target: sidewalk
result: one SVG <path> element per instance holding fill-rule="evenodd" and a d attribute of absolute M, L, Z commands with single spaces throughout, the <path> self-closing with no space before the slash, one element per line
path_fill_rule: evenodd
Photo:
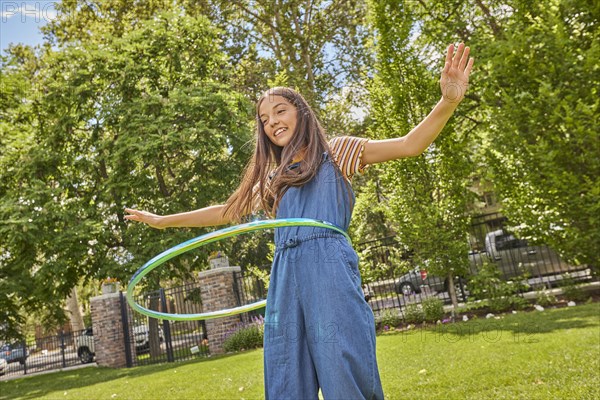
<path fill-rule="evenodd" d="M 6 375 L 0 377 L 0 382 L 4 382 L 21 378 L 25 378 L 35 376 L 52 373 L 56 372 L 65 371 L 75 370 L 88 367 L 97 367 L 97 365 L 94 361 L 93 363 L 76 365 L 64 368 L 54 369 L 37 372 L 33 373 L 23 374 L 13 374 L 8 376 Z"/>

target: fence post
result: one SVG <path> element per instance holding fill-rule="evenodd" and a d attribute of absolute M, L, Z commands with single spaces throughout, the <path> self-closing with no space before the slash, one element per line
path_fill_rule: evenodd
<path fill-rule="evenodd" d="M 132 337 L 130 334 L 131 331 L 129 325 L 129 320 L 128 305 L 122 292 L 119 292 L 120 296 L 121 316 L 121 320 L 123 324 L 123 330 L 124 336 L 123 340 L 125 349 L 126 367 L 133 367 L 133 359 L 131 351 L 132 351 L 130 343 L 133 342 Z"/>
<path fill-rule="evenodd" d="M 169 321 L 165 319 L 163 322 L 163 328 L 165 339 L 166 350 L 167 356 L 167 362 L 174 362 L 174 358 L 171 333 Z M 160 288 L 159 294 L 160 298 L 160 302 L 162 303 L 162 310 L 168 310 L 166 298 L 164 289 Z"/>
<path fill-rule="evenodd" d="M 61 327 L 60 334 L 60 343 L 62 359 L 62 364 L 63 368 L 66 368 L 65 346 L 64 333 L 64 331 Z"/>
<path fill-rule="evenodd" d="M 234 292 L 235 276 L 242 268 L 235 266 L 233 267 L 222 267 L 200 272 L 198 276 L 199 277 L 203 310 L 205 312 L 215 311 L 235 307 L 239 305 L 237 298 L 238 294 Z M 212 354 L 224 353 L 223 344 L 227 334 L 238 326 L 240 319 L 239 315 L 215 319 L 205 320 L 209 344 L 209 349 Z"/>
<path fill-rule="evenodd" d="M 27 358 L 28 350 L 26 346 L 26 340 L 22 340 L 21 345 L 22 350 L 23 348 L 24 364 L 23 363 L 24 371 L 24 375 L 28 374 L 27 373 Z"/>
<path fill-rule="evenodd" d="M 132 328 L 124 321 L 121 304 L 122 298 L 122 292 L 110 293 L 95 297 L 90 300 L 90 304 L 93 324 L 94 342 L 96 361 L 99 366 L 104 366 L 116 368 L 128 367 L 127 356 L 127 351 L 132 354 L 131 347 L 134 343 L 130 340 L 126 340 L 126 336 L 133 337 Z M 127 336 L 125 333 L 125 326 L 127 326 Z"/>

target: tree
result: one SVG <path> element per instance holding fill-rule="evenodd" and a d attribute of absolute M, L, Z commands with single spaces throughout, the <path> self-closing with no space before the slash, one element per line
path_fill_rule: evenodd
<path fill-rule="evenodd" d="M 281 1 L 259 0 L 242 0 L 233 2 L 226 0 L 208 0 L 200 1 L 191 0 L 181 2 L 188 12 L 206 14 L 224 33 L 225 52 L 230 55 L 231 63 L 239 78 L 237 86 L 256 91 L 250 95 L 254 98 L 269 86 L 282 85 L 297 88 L 320 115 L 327 129 L 340 118 L 339 110 L 326 106 L 343 96 L 342 89 L 357 85 L 361 88 L 366 68 L 369 64 L 369 55 L 364 49 L 369 36 L 365 24 L 366 2 L 358 0 L 323 0 L 309 1 L 303 0 Z"/>
<path fill-rule="evenodd" d="M 18 45 L 12 48 L 12 59 L 3 58 L 0 70 L 0 79 L 2 83 L 0 94 L 0 149 L 0 211 L 1 215 L 0 230 L 5 231 L 10 226 L 20 226 L 18 234 L 26 240 L 22 240 L 3 234 L 0 243 L 0 340 L 20 337 L 19 327 L 25 322 L 25 316 L 20 307 L 25 302 L 30 302 L 33 308 L 43 306 L 43 302 L 35 301 L 27 296 L 34 290 L 30 277 L 30 270 L 11 263 L 17 253 L 31 252 L 26 239 L 28 235 L 27 220 L 22 217 L 15 219 L 9 218 L 6 212 L 8 207 L 23 208 L 23 204 L 13 204 L 6 201 L 10 193 L 20 203 L 23 198 L 13 191 L 18 190 L 18 181 L 15 176 L 19 163 L 19 154 L 26 151 L 35 144 L 30 123 L 32 116 L 32 104 L 27 98 L 32 88 L 31 79 L 36 69 L 37 61 L 33 52 L 30 48 Z"/>
<path fill-rule="evenodd" d="M 566 259 L 576 264 L 600 265 L 598 251 L 600 240 L 600 194 L 598 179 L 600 172 L 598 114 L 598 101 L 600 47 L 597 40 L 600 13 L 597 4 L 591 1 L 552 0 L 543 4 L 521 1 L 511 2 L 513 7 L 512 17 L 501 28 L 502 36 L 484 50 L 483 54 L 490 68 L 485 71 L 483 98 L 490 115 L 487 127 L 490 132 L 486 148 L 488 171 L 487 178 L 494 182 L 503 206 L 503 211 L 522 236 L 547 244 L 556 249 Z"/>
<path fill-rule="evenodd" d="M 24 115 L 29 119 L 22 122 L 15 116 L 7 128 L 8 153 L 2 155 L 0 215 L 2 236 L 0 273 L 12 279 L 0 286 L 6 296 L 6 320 L 12 328 L 20 323 L 19 310 L 48 309 L 53 320 L 64 319 L 62 302 L 78 282 L 111 276 L 125 282 L 141 264 L 162 250 L 189 238 L 189 231 L 156 231 L 137 225 L 128 226 L 123 219 L 123 207 L 138 206 L 164 213 L 179 212 L 220 202 L 228 196 L 249 156 L 251 106 L 245 98 L 214 78 L 221 72 L 224 59 L 217 45 L 217 34 L 204 17 L 195 18 L 173 13 L 160 13 L 151 19 L 137 22 L 136 27 L 119 37 L 104 37 L 101 43 L 81 41 L 66 42 L 58 52 L 47 50 L 35 62 L 35 72 L 28 75 L 30 89 L 6 99 L 4 113 Z M 179 258 L 149 280 L 157 285 L 160 279 L 184 278 L 199 267 L 197 260 L 202 254 Z M 24 74 L 18 55 L 15 50 L 2 67 L 2 73 L 17 91 L 19 76 Z"/>
<path fill-rule="evenodd" d="M 453 281 L 454 275 L 466 273 L 468 265 L 468 244 L 467 231 L 469 220 L 467 212 L 470 195 L 468 186 L 473 167 L 470 154 L 469 132 L 473 126 L 456 114 L 434 143 L 422 156 L 391 162 L 375 167 L 381 177 L 387 202 L 387 215 L 402 243 L 411 251 L 413 263 L 433 274 L 447 277 L 453 305 L 457 304 Z M 421 121 L 440 97 L 437 81 L 443 58 L 439 59 L 433 70 L 424 61 L 425 57 L 420 53 L 418 43 L 410 39 L 418 25 L 416 6 L 411 3 L 395 1 L 370 2 L 371 19 L 376 36 L 377 69 L 370 90 L 372 124 L 369 135 L 374 138 L 383 138 L 403 136 Z M 469 105 L 461 104 L 461 109 Z"/>
<path fill-rule="evenodd" d="M 458 37 L 469 42 L 478 60 L 477 76 L 468 95 L 477 108 L 471 111 L 469 117 L 476 125 L 473 135 L 479 177 L 493 184 L 502 205 L 502 211 L 520 236 L 553 247 L 566 259 L 576 264 L 598 265 L 597 247 L 600 242 L 598 231 L 600 195 L 597 182 L 600 165 L 598 158 L 597 99 L 599 46 L 596 41 L 600 11 L 593 1 L 553 0 L 541 3 L 522 0 L 477 0 L 473 5 L 456 1 L 451 7 L 440 1 L 427 2 L 419 1 L 418 18 L 420 22 L 422 43 L 427 49 Z"/>

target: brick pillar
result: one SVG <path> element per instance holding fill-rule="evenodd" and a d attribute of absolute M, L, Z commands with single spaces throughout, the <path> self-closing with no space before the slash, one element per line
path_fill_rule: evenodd
<path fill-rule="evenodd" d="M 235 266 L 233 267 L 222 267 L 200 272 L 198 276 L 199 277 L 203 312 L 208 312 L 231 308 L 238 306 L 236 295 L 234 292 L 234 281 L 235 273 L 241 271 L 240 267 Z M 233 316 L 206 320 L 206 325 L 209 343 L 209 349 L 212 354 L 220 354 L 224 352 L 223 345 L 226 333 L 236 328 L 240 322 L 240 316 Z"/>
<path fill-rule="evenodd" d="M 100 366 L 116 368 L 120 368 L 127 367 L 126 348 L 124 333 L 121 305 L 120 292 L 101 295 L 90 300 L 91 313 L 93 324 L 93 332 L 96 363 Z M 128 323 L 130 341 L 128 341 L 129 351 L 129 355 L 135 355 L 135 351 L 132 340 L 133 336 L 132 328 Z"/>

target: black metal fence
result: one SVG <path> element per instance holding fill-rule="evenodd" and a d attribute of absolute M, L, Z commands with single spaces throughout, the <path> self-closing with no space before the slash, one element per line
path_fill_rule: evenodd
<path fill-rule="evenodd" d="M 500 278 L 506 280 L 518 280 L 531 290 L 556 287 L 566 282 L 592 280 L 591 270 L 585 265 L 571 265 L 562 260 L 554 250 L 543 244 L 531 244 L 507 230 L 507 219 L 498 213 L 473 217 L 469 238 L 469 272 L 463 276 L 453 277 L 453 284 L 459 302 L 467 301 L 469 294 L 469 278 L 477 274 L 485 264 L 497 267 Z M 450 284 L 447 277 L 434 276 L 423 267 L 412 264 L 410 252 L 403 250 L 399 241 L 394 236 L 357 244 L 356 249 L 361 255 L 361 262 L 366 264 L 367 276 L 363 276 L 363 288 L 367 299 L 376 316 L 388 309 L 397 309 L 402 318 L 407 304 L 419 303 L 425 298 L 435 296 L 447 303 L 451 301 L 449 293 Z M 379 270 L 375 279 L 369 279 L 370 268 Z"/>
<path fill-rule="evenodd" d="M 0 381 L 12 376 L 36 373 L 75 366 L 81 364 L 77 351 L 79 342 L 78 338 L 83 334 L 83 331 L 63 333 L 62 332 L 56 335 L 44 337 L 36 339 L 7 344 L 0 346 L 0 358 L 6 359 L 6 363 L 0 361 Z"/>
<path fill-rule="evenodd" d="M 122 302 L 123 314 L 127 325 L 126 336 L 132 333 L 132 337 L 126 337 L 135 353 L 131 357 L 130 366 L 136 366 L 190 359 L 208 356 L 208 342 L 210 338 L 204 321 L 172 321 L 150 318 L 133 311 L 126 302 Z M 200 283 L 192 282 L 181 286 L 145 293 L 136 297 L 136 302 L 148 309 L 163 312 L 179 314 L 197 314 L 203 312 Z M 261 280 L 254 276 L 246 274 L 242 271 L 235 273 L 232 290 L 236 297 L 239 306 L 266 298 L 266 289 L 264 284 Z M 239 314 L 240 324 L 248 323 L 251 317 L 261 311 Z"/>
<path fill-rule="evenodd" d="M 133 311 L 122 295 L 121 302 L 121 313 L 124 324 L 125 340 L 131 344 L 132 354 L 127 354 L 128 367 L 184 360 L 209 356 L 208 343 L 209 338 L 204 321 L 169 321 L 150 318 Z M 77 332 L 62 333 L 38 339 L 0 346 L 0 358 L 7 359 L 7 363 L 0 361 L 0 381 L 11 376 L 29 374 L 78 366 L 95 362 L 93 328 L 88 328 Z M 136 297 L 136 302 L 152 310 L 171 313 L 186 314 L 203 313 L 202 301 L 199 282 L 192 282 L 181 286 L 144 293 Z M 233 290 L 239 306 L 266 298 L 266 286 L 262 280 L 255 276 L 242 272 L 234 273 Z M 264 313 L 264 309 L 239 315 L 241 325 L 249 323 L 252 317 Z"/>
<path fill-rule="evenodd" d="M 470 231 L 469 274 L 476 274 L 484 264 L 495 266 L 505 280 L 522 280 L 533 289 L 560 286 L 568 274 L 569 280 L 582 281 L 592 279 L 591 270 L 585 266 L 577 266 L 566 263 L 548 246 L 531 244 L 506 230 L 507 221 L 501 214 L 489 214 L 474 218 Z M 361 255 L 361 263 L 366 263 L 379 271 L 377 277 L 368 276 L 371 272 L 368 267 L 363 277 L 365 296 L 377 317 L 386 310 L 393 310 L 403 317 L 408 304 L 419 303 L 427 297 L 437 297 L 446 303 L 450 302 L 449 290 L 450 284 L 446 277 L 435 276 L 421 267 L 411 264 L 411 256 L 394 236 L 357 244 L 356 249 Z M 135 366 L 189 359 L 208 355 L 207 341 L 210 340 L 204 321 L 190 321 L 176 322 L 149 318 L 132 311 L 126 302 L 122 300 L 122 314 L 126 328 L 126 340 L 132 343 L 133 354 L 128 355 L 128 366 Z M 0 379 L 17 374 L 25 374 L 63 368 L 94 360 L 81 349 L 93 339 L 93 332 L 89 329 L 81 332 L 65 333 L 11 346 L 5 345 L 0 352 L 0 357 L 10 361 L 4 366 L 0 363 Z M 181 286 L 145 293 L 136 298 L 137 302 L 149 309 L 172 313 L 186 314 L 203 312 L 200 284 L 193 282 Z M 236 273 L 232 289 L 240 305 L 266 298 L 267 291 L 262 279 L 243 272 Z M 467 301 L 469 294 L 469 276 L 455 277 L 453 284 L 459 301 Z M 251 318 L 265 311 L 264 310 L 239 315 L 241 325 L 250 322 Z"/>

